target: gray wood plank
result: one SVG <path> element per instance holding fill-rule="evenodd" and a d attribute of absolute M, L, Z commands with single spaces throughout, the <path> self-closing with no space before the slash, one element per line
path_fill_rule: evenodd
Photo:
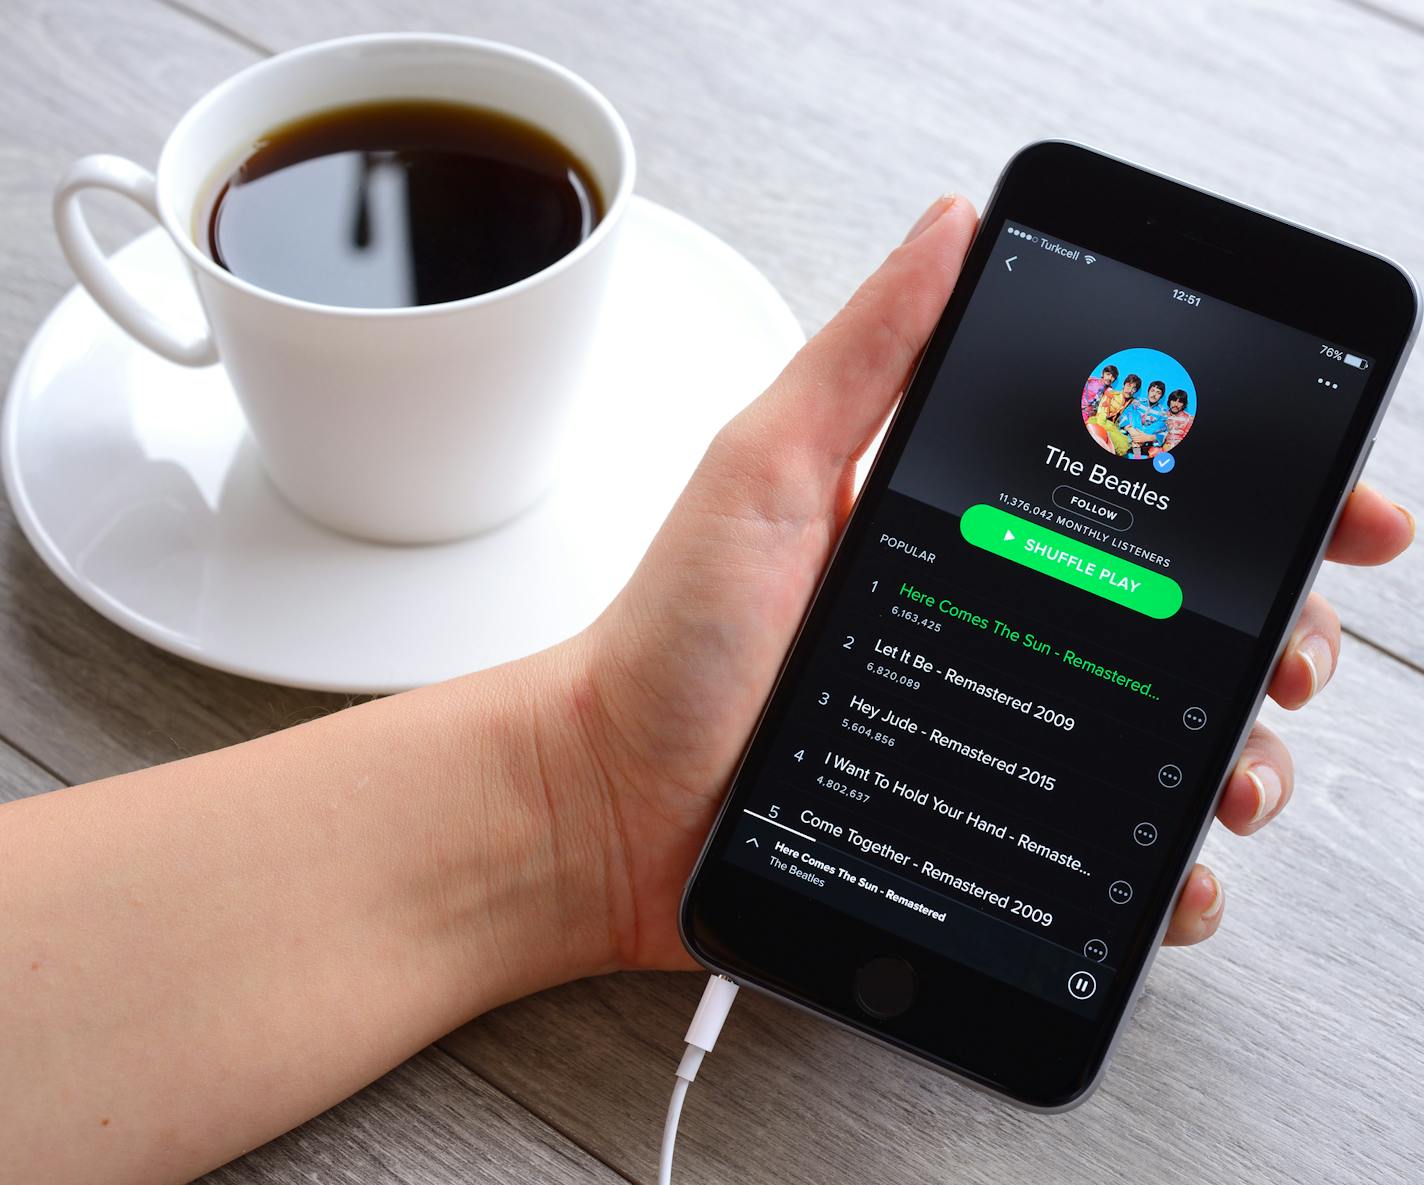
<path fill-rule="evenodd" d="M 51 790 L 61 784 L 60 780 L 18 750 L 0 740 L 0 804 L 10 801 Z"/>
<path fill-rule="evenodd" d="M 1392 251 L 1424 273 L 1424 236 L 1414 210 L 1424 172 L 1412 125 L 1424 94 L 1417 39 L 1394 21 L 1329 1 L 1148 7 L 1118 0 L 1075 11 L 1014 4 L 827 6 L 736 3 L 618 8 L 494 0 L 461 9 L 427 0 L 361 0 L 335 7 L 202 1 L 212 17 L 273 48 L 364 29 L 443 27 L 511 40 L 547 52 L 590 76 L 625 110 L 642 151 L 642 191 L 698 218 L 742 249 L 775 279 L 808 325 L 819 324 L 935 191 L 950 184 L 980 198 L 1010 150 L 1033 137 L 1065 133 Z M 1246 844 L 1218 836 L 1208 850 L 1232 888 L 1226 931 L 1205 950 L 1165 954 L 1102 1095 L 1077 1114 L 1050 1120 L 1015 1113 L 778 1005 L 745 996 L 689 1101 L 678 1179 L 1182 1181 L 1403 1181 L 1418 1173 L 1423 949 L 1408 907 L 1420 899 L 1421 765 L 1417 736 L 1424 682 L 1376 653 L 1354 645 L 1323 710 L 1287 726 L 1304 778 L 1301 799 L 1269 837 Z M 8 47 L 0 183 L 9 230 L 0 233 L 0 368 L 7 376 L 27 335 L 70 282 L 48 228 L 48 190 L 66 161 L 82 152 L 111 148 L 151 162 L 165 131 L 194 97 L 257 54 L 172 10 L 83 0 L 13 0 L 0 7 L 0 40 Z M 74 781 L 243 738 L 341 703 L 216 675 L 151 650 L 80 606 L 43 571 L 7 516 L 0 522 L 0 733 Z M 699 981 L 691 977 L 625 976 L 560 989 L 485 1017 L 446 1044 L 497 1085 L 633 1179 L 649 1181 L 666 1093 Z M 462 1133 L 411 1134 L 420 1118 L 374 1122 L 351 1103 L 225 1171 L 231 1180 L 396 1179 L 399 1148 L 427 1147 L 427 1179 L 455 1179 L 441 1159 Z M 1352 627 L 1418 662 L 1424 655 L 1412 593 L 1424 575 L 1424 551 L 1388 572 L 1326 577 Z M 1411 461 L 1424 433 L 1417 365 L 1370 467 L 1382 484 L 1424 506 L 1424 473 Z M 459 1114 L 478 1138 L 508 1149 L 486 1179 L 536 1179 L 552 1146 L 542 1126 L 526 1130 L 498 1108 Z M 1115 90 L 1087 68 L 1095 55 L 1157 67 L 1164 85 Z M 131 211 L 103 209 L 101 227 L 114 243 L 143 224 Z M 396 1077 L 382 1114 L 421 1087 Z"/>
<path fill-rule="evenodd" d="M 1334 0 L 1218 0 L 1190 5 L 1142 4 L 1124 0 L 1077 6 L 948 0 L 928 8 L 911 0 L 856 4 L 726 2 L 620 6 L 492 0 L 464 7 L 433 0 L 369 0 L 337 6 L 289 4 L 284 0 L 178 0 L 273 50 L 348 33 L 433 28 L 506 40 L 549 55 L 590 77 L 626 114 L 640 153 L 640 190 L 710 226 L 766 270 L 810 329 L 831 314 L 934 194 L 954 187 L 982 202 L 1004 162 L 1022 144 L 1049 136 L 1081 140 L 1392 254 L 1424 276 L 1424 228 L 1416 217 L 1424 167 L 1413 124 L 1424 103 L 1424 39 L 1380 13 Z M 1424 548 L 1383 573 L 1329 572 L 1321 579 L 1351 628 L 1424 666 L 1424 633 L 1413 627 L 1414 590 L 1424 584 Z M 1369 478 L 1401 500 L 1424 508 L 1424 469 L 1413 461 L 1424 447 L 1424 364 L 1410 371 L 1370 465 Z"/>
<path fill-rule="evenodd" d="M 1410 31 L 1424 31 L 1424 4 L 1417 0 L 1348 0 L 1346 1 L 1396 22 L 1404 29 Z"/>
<path fill-rule="evenodd" d="M 50 192 L 66 163 L 87 151 L 112 150 L 151 164 L 171 123 L 216 80 L 256 59 L 256 55 L 189 17 L 155 4 L 125 5 L 121 22 L 112 6 L 90 0 L 20 0 L 0 6 L 0 40 L 8 49 L 2 93 L 7 115 L 0 130 L 0 199 L 6 211 L 6 231 L 0 235 L 0 373 L 6 380 L 35 325 L 72 282 L 49 225 Z M 345 698 L 294 692 L 212 672 L 163 653 L 108 623 L 69 594 L 39 562 L 0 497 L 0 669 L 0 735 L 39 757 L 69 781 L 83 781 L 249 738 L 346 703 Z M 114 244 L 146 227 L 144 215 L 116 199 L 92 203 L 101 237 Z"/>
<path fill-rule="evenodd" d="M 614 1183 L 622 1179 L 441 1051 L 432 1048 L 411 1059 L 353 1097 L 296 1130 L 199 1179 L 206 1185 L 285 1185 L 299 1181 L 336 1185 L 367 1185 L 377 1182 L 405 1185 L 471 1185 L 529 1181 L 560 1183 Z"/>
<path fill-rule="evenodd" d="M 677 1179 L 684 1182 L 803 1180 L 989 1183 L 1050 1180 L 1056 1185 L 1379 1182 L 1416 1181 L 1424 1144 L 1416 1100 L 1424 1089 L 1424 936 L 1416 917 L 1424 882 L 1417 856 L 1424 797 L 1424 757 L 1417 742 L 1421 676 L 1356 643 L 1339 679 L 1324 695 L 1334 716 L 1269 714 L 1293 746 L 1301 779 L 1295 803 L 1265 834 L 1247 841 L 1218 830 L 1205 853 L 1228 887 L 1227 915 L 1221 933 L 1202 948 L 1163 952 L 1100 1093 L 1080 1110 L 1055 1118 L 1015 1111 L 865 1041 L 764 998 L 745 992 L 687 1099 Z M 447 1037 L 442 1046 L 626 1176 L 653 1181 L 660 1127 L 684 1030 L 701 988 L 701 976 L 624 975 L 575 984 L 502 1008 Z"/>

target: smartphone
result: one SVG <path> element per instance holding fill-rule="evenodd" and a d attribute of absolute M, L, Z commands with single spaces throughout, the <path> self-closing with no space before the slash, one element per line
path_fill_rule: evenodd
<path fill-rule="evenodd" d="M 1419 319 L 1410 277 L 1389 260 L 1078 145 L 1044 141 L 1020 151 L 999 179 L 957 286 L 911 380 L 686 889 L 679 918 L 686 947 L 707 967 L 814 1011 L 1033 1109 L 1066 1110 L 1094 1089 L 1141 986 L 1349 491 L 1357 481 Z"/>

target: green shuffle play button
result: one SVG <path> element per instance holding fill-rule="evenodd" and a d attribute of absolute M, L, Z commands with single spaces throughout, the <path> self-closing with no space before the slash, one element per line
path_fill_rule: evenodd
<path fill-rule="evenodd" d="M 1182 591 L 1174 580 L 1119 556 L 990 505 L 977 503 L 966 510 L 960 522 L 962 536 L 972 545 L 1156 619 L 1168 619 L 1182 606 Z"/>

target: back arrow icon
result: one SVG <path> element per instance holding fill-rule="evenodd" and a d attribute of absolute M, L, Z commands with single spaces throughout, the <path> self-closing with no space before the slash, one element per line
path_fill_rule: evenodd
<path fill-rule="evenodd" d="M 1015 256 L 1009 257 L 1005 260 L 1006 267 L 1011 273 L 1013 269 L 1012 263 L 1019 258 L 1016 254 Z"/>
<path fill-rule="evenodd" d="M 746 841 L 749 845 L 760 847 L 755 837 L 751 837 Z"/>

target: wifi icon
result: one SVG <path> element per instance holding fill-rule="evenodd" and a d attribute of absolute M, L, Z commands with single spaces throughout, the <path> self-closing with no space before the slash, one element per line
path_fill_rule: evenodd
<path fill-rule="evenodd" d="M 1096 257 L 1092 255 L 1086 254 L 1083 256 L 1085 263 L 1090 265 L 1096 262 Z"/>

